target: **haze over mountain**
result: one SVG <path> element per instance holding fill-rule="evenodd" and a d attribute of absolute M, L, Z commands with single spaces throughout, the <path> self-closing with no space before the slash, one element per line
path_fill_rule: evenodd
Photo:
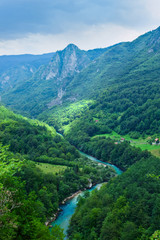
<path fill-rule="evenodd" d="M 30 54 L 21 55 L 15 56 L 17 55 L 5 56 L 0 56 L 0 92 L 7 91 L 10 89 L 15 87 L 19 82 L 23 82 L 27 79 L 32 77 L 33 73 L 37 71 L 40 66 L 49 62 L 54 53 L 48 53 L 50 54 L 36 55 L 28 55 Z"/>

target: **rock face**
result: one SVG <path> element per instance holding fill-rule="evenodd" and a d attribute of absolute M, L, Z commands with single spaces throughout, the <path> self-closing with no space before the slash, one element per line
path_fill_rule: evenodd
<path fill-rule="evenodd" d="M 52 59 L 48 65 L 44 70 L 43 74 L 41 75 L 41 79 L 46 81 L 51 80 L 53 81 L 55 85 L 54 87 L 57 88 L 56 99 L 55 96 L 47 105 L 49 109 L 55 105 L 63 104 L 61 100 L 66 91 L 66 88 L 69 84 L 73 78 L 74 75 L 78 73 L 87 66 L 91 61 L 86 52 L 81 50 L 76 46 L 74 44 L 70 44 L 62 51 L 58 51 L 54 57 Z"/>
<path fill-rule="evenodd" d="M 56 78 L 60 81 L 66 77 L 74 75 L 75 72 L 78 72 L 84 67 L 85 63 L 87 64 L 89 60 L 85 54 L 81 54 L 82 51 L 72 44 L 70 44 L 62 51 L 58 51 L 55 56 L 54 56 L 45 70 L 43 75 L 42 76 L 42 77 L 46 76 L 46 80 L 48 80 L 52 78 Z M 78 55 L 79 53 L 79 57 Z"/>

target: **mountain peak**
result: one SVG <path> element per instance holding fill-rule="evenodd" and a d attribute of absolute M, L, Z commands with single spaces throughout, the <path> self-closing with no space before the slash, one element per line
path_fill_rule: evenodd
<path fill-rule="evenodd" d="M 79 48 L 74 44 L 70 43 L 70 45 L 69 43 L 65 49 L 75 50 L 75 49 L 79 50 Z"/>

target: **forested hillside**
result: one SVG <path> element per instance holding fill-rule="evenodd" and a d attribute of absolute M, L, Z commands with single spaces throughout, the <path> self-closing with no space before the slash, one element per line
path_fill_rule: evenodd
<path fill-rule="evenodd" d="M 159 178 L 160 160 L 150 156 L 146 159 L 142 159 L 131 167 L 123 174 L 102 187 L 98 192 L 94 192 L 89 198 L 80 198 L 77 209 L 72 218 L 69 230 L 69 239 L 84 240 L 118 240 L 116 239 L 125 240 L 140 240 L 159 239 L 159 234 L 155 234 L 153 238 L 150 238 L 153 233 L 158 229 L 160 229 L 159 206 L 160 202 L 160 183 Z"/>
<path fill-rule="evenodd" d="M 39 119 L 44 120 L 55 127 L 59 131 L 63 132 L 66 137 L 74 144 L 78 147 L 86 141 L 95 135 L 111 133 L 113 131 L 121 135 L 129 134 L 132 139 L 151 136 L 159 137 L 160 115 L 159 109 L 160 105 L 159 62 L 159 44 L 160 28 L 157 29 L 142 36 L 130 43 L 121 43 L 110 48 L 92 64 L 78 74 L 68 86 L 64 98 L 65 102 L 61 106 L 57 106 L 45 111 L 39 115 Z M 68 100 L 72 98 L 78 99 L 75 103 L 70 103 Z M 74 132 L 78 132 L 77 136 Z"/>
<path fill-rule="evenodd" d="M 87 188 L 91 182 L 96 183 L 108 180 L 116 174 L 105 166 L 99 166 L 91 162 L 86 162 L 86 159 L 80 156 L 79 152 L 72 146 L 51 127 L 36 120 L 31 120 L 15 114 L 4 107 L 0 105 L 0 186 L 1 190 L 0 195 L 0 202 L 1 206 L 0 219 L 1 234 L 0 239 L 58 239 L 54 237 L 54 229 L 52 236 L 44 224 L 47 218 L 53 216 L 57 211 L 60 202 L 68 196 L 81 189 Z M 55 230 L 56 235 L 61 234 L 61 230 Z"/>
<path fill-rule="evenodd" d="M 78 99 L 87 98 L 92 98 L 95 94 L 100 93 L 103 89 L 121 84 L 127 83 L 132 86 L 137 84 L 138 86 L 146 84 L 155 82 L 159 81 L 159 62 L 160 54 L 159 50 L 160 42 L 159 38 L 160 34 L 160 27 L 155 30 L 147 33 L 139 37 L 135 40 L 131 42 L 123 43 L 118 44 L 108 48 L 104 54 L 98 58 L 79 74 L 76 76 L 68 87 L 67 91 L 69 96 L 76 94 Z"/>

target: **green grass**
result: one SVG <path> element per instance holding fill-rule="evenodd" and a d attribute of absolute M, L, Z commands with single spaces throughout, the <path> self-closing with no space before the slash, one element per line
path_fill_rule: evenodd
<path fill-rule="evenodd" d="M 38 163 L 35 165 L 45 173 L 48 174 L 46 173 L 61 174 L 63 171 L 64 173 L 64 170 L 68 167 L 59 165 L 54 165 L 46 163 Z"/>
<path fill-rule="evenodd" d="M 124 135 L 122 136 L 117 133 L 113 131 L 113 132 L 109 134 L 105 134 L 97 135 L 92 138 L 94 138 L 98 136 L 105 136 L 107 138 L 109 137 L 110 138 L 114 140 L 115 140 L 115 142 L 119 141 L 122 138 L 126 138 L 124 139 L 131 142 L 129 143 L 133 146 L 141 148 L 142 150 L 146 150 L 150 151 L 153 155 L 160 158 L 160 145 L 151 145 L 146 141 L 148 141 L 148 137 L 144 139 L 143 138 L 135 139 L 132 138 L 128 135 Z"/>
<path fill-rule="evenodd" d="M 156 149 L 150 150 L 153 155 L 159 158 L 160 158 L 160 147 Z"/>

